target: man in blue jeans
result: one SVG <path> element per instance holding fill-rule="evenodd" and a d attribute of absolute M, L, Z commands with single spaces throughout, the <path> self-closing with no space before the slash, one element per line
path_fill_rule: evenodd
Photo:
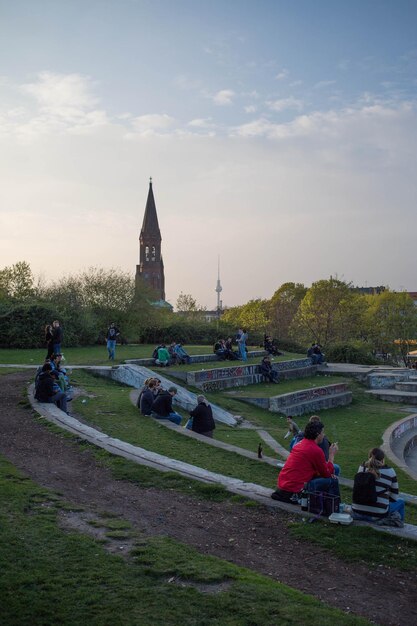
<path fill-rule="evenodd" d="M 158 419 L 166 419 L 180 426 L 182 420 L 182 416 L 174 411 L 173 412 L 172 403 L 173 398 L 177 393 L 176 387 L 171 387 L 167 391 L 163 390 L 156 396 L 154 401 L 152 405 L 152 410 L 151 415 Z"/>
<path fill-rule="evenodd" d="M 338 449 L 337 444 L 331 444 L 329 450 L 329 458 L 327 462 L 323 450 L 319 447 L 324 437 L 324 425 L 319 421 L 309 421 L 304 430 L 304 438 L 301 442 L 294 446 L 278 477 L 278 489 L 270 496 L 276 500 L 290 502 L 293 495 L 299 493 L 307 483 L 307 491 L 324 491 L 331 495 L 339 495 L 339 484 L 334 472 L 334 458 Z"/>

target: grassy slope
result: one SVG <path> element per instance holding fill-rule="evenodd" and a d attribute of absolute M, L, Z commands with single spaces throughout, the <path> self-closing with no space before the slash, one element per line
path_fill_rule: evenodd
<path fill-rule="evenodd" d="M 2 599 L 1 622 L 13 626 L 30 623 L 36 626 L 88 624 L 95 626 L 106 624 L 130 626 L 165 626 L 181 624 L 232 626 L 304 625 L 319 626 L 365 626 L 366 621 L 330 608 L 320 602 L 264 577 L 214 558 L 199 555 L 195 550 L 163 537 L 149 539 L 131 534 L 136 545 L 129 560 L 107 553 L 101 543 L 80 534 L 61 530 L 57 523 L 58 512 L 64 505 L 57 496 L 33 484 L 0 457 L 0 518 L 2 537 L 0 544 L 0 595 Z M 202 593 L 192 586 L 184 588 L 167 582 L 174 577 L 193 583 L 214 583 L 229 581 L 229 586 L 221 593 Z M 127 534 L 127 525 L 116 520 L 101 519 L 96 524 L 109 528 L 107 536 Z"/>

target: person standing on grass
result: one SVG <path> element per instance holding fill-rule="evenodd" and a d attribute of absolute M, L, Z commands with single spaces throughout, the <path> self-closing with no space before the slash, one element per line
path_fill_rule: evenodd
<path fill-rule="evenodd" d="M 53 347 L 53 329 L 52 325 L 48 324 L 45 328 L 45 339 L 47 350 L 47 354 L 45 358 L 49 359 L 54 352 Z"/>
<path fill-rule="evenodd" d="M 246 346 L 248 338 L 248 335 L 246 329 L 239 329 L 237 339 L 238 344 L 239 348 L 240 359 L 244 361 L 247 361 L 247 351 Z"/>
<path fill-rule="evenodd" d="M 63 338 L 63 331 L 59 321 L 55 320 L 52 325 L 52 334 L 53 354 L 61 354 L 61 346 Z"/>
<path fill-rule="evenodd" d="M 115 323 L 111 323 L 108 329 L 106 337 L 107 342 L 108 360 L 114 360 L 115 358 L 116 342 L 117 338 L 120 334 L 119 329 L 115 325 Z"/>

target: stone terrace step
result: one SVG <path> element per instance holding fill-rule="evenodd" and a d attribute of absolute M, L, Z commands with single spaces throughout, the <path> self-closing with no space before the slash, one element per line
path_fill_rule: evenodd
<path fill-rule="evenodd" d="M 270 411 L 283 413 L 286 415 L 301 415 L 307 412 L 320 409 L 331 408 L 337 406 L 343 406 L 352 402 L 352 394 L 348 389 L 348 383 L 339 383 L 331 385 L 303 390 L 275 396 L 270 398 L 269 407 Z"/>
<path fill-rule="evenodd" d="M 417 381 L 413 382 L 404 382 L 396 383 L 395 385 L 395 389 L 400 391 L 413 392 L 417 392 Z"/>
<path fill-rule="evenodd" d="M 417 392 L 407 391 L 402 391 L 395 389 L 372 389 L 365 392 L 369 394 L 382 400 L 393 402 L 406 403 L 417 407 Z"/>
<path fill-rule="evenodd" d="M 216 362 L 221 361 L 216 354 L 212 353 L 213 354 L 195 355 L 190 355 L 190 363 L 195 363 Z M 125 364 L 132 364 L 146 367 L 155 365 L 155 360 L 150 357 L 149 358 L 133 359 L 129 359 L 125 360 Z M 263 350 L 257 350 L 253 351 L 248 351 L 248 358 L 261 358 L 267 353 Z"/>
<path fill-rule="evenodd" d="M 263 382 L 264 379 L 260 373 L 258 364 L 248 365 L 240 364 L 228 367 L 187 372 L 186 380 L 188 385 L 194 386 L 201 389 L 206 392 L 227 388 Z M 317 366 L 312 366 L 310 359 L 294 359 L 296 360 L 282 361 L 273 364 L 273 369 L 278 372 L 282 379 L 307 377 L 315 374 L 317 370 Z"/>
<path fill-rule="evenodd" d="M 352 393 L 348 391 L 348 392 L 326 396 L 319 398 L 279 408 L 275 412 L 283 413 L 285 415 L 299 416 L 308 413 L 312 413 L 324 410 L 347 405 L 352 402 Z"/>

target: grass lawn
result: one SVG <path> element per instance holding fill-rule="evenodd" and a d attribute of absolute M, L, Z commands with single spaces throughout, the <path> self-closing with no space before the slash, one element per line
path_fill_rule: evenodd
<path fill-rule="evenodd" d="M 188 365 L 184 365 L 178 366 L 176 365 L 166 369 L 167 373 L 171 370 L 179 370 L 188 372 L 215 369 L 220 368 L 237 367 L 247 365 L 260 364 L 260 357 L 253 357 L 255 358 L 250 358 L 245 362 L 239 360 L 233 361 L 217 361 L 202 363 L 192 363 Z M 284 356 L 274 357 L 274 362 L 285 361 L 295 359 L 305 358 L 305 355 L 294 353 L 286 353 Z M 199 354 L 209 354 L 210 350 L 201 353 Z M 260 348 L 254 347 L 250 350 L 260 350 Z M 190 354 L 194 354 L 191 351 Z"/>
<path fill-rule="evenodd" d="M 97 345 L 86 347 L 65 347 L 65 343 L 62 349 L 68 366 L 75 365 L 109 365 L 107 350 L 105 345 Z M 46 349 L 0 349 L 0 363 L 9 364 L 24 364 L 28 365 L 32 364 L 37 365 L 43 363 L 46 353 Z M 144 358 L 151 358 L 155 346 L 150 344 L 129 344 L 127 345 L 118 345 L 116 349 L 116 355 L 115 364 L 122 363 L 125 359 Z M 211 346 L 186 346 L 187 351 L 191 354 L 206 354 L 211 352 Z"/>
<path fill-rule="evenodd" d="M 107 350 L 105 345 L 85 347 L 65 347 L 65 343 L 62 350 L 66 360 L 66 365 L 109 365 Z M 38 365 L 43 363 L 46 353 L 46 349 L 0 349 L 0 364 L 11 364 Z M 128 345 L 118 345 L 116 349 L 116 358 L 114 362 L 117 365 L 127 359 L 142 358 L 151 358 L 155 345 L 147 344 L 130 344 Z M 184 347 L 189 354 L 212 354 L 212 345 L 186 345 Z M 257 346 L 250 346 L 249 349 L 253 350 L 260 349 Z M 217 366 L 217 361 L 212 364 Z M 187 366 L 179 366 L 186 368 Z"/>
<path fill-rule="evenodd" d="M 225 451 L 188 438 L 174 432 L 148 417 L 142 415 L 129 399 L 131 388 L 92 375 L 83 371 L 76 371 L 72 377 L 75 384 L 80 386 L 90 394 L 94 394 L 94 398 L 80 397 L 73 401 L 75 412 L 80 414 L 92 425 L 101 429 L 107 434 L 144 448 L 199 466 L 211 471 L 235 477 L 250 482 L 255 482 L 274 489 L 278 472 L 274 467 L 251 460 L 234 453 Z M 240 445 L 234 438 L 235 430 L 219 424 L 216 428 L 216 437 L 218 430 L 226 430 L 231 436 L 229 443 Z M 255 433 L 245 431 L 243 438 L 254 437 L 252 450 L 256 451 L 259 441 Z"/>
<path fill-rule="evenodd" d="M 86 624 L 97 626 L 108 624 L 131 626 L 167 626 L 181 624 L 236 626 L 310 625 L 315 626 L 358 626 L 369 624 L 366 620 L 345 614 L 303 594 L 265 577 L 215 558 L 200 555 L 194 550 L 165 537 L 146 538 L 128 530 L 129 526 L 121 520 L 101 518 L 94 525 L 107 527 L 107 537 L 130 537 L 135 543 L 129 559 L 107 553 L 102 542 L 75 532 L 66 532 L 58 526 L 57 520 L 60 508 L 67 508 L 60 498 L 27 479 L 0 456 L 0 520 L 2 531 L 0 546 L 0 595 L 2 599 L 1 622 L 10 626 L 29 624 L 44 626 Z M 219 593 L 203 593 L 195 586 L 199 584 L 228 583 Z M 190 586 L 184 588 L 168 581 L 177 578 L 187 581 Z"/>

